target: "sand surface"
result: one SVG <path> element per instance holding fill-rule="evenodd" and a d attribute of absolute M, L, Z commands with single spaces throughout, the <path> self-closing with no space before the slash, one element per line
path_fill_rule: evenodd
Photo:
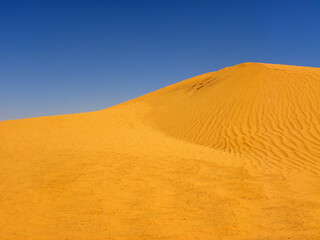
<path fill-rule="evenodd" d="M 146 239 L 169 240 L 254 239 L 259 240 L 304 239 L 320 239 L 320 69 L 315 68 L 253 63 L 244 63 L 183 81 L 119 105 L 100 111 L 77 114 L 7 121 L 0 122 L 0 240 L 67 240 Z"/>

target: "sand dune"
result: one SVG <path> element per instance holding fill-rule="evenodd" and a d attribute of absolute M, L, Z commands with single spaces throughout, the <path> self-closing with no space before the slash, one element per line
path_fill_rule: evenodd
<path fill-rule="evenodd" d="M 0 122 L 0 240 L 125 239 L 316 239 L 320 239 L 320 69 L 316 68 L 254 63 L 245 63 L 194 77 L 116 106 L 97 112 L 7 121 Z"/>

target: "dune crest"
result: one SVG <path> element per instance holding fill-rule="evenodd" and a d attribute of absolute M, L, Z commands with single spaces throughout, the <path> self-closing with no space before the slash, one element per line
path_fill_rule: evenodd
<path fill-rule="evenodd" d="M 320 168 L 320 115 L 319 111 L 320 101 L 320 70 L 315 68 L 255 63 L 245 63 L 196 77 L 195 77 L 163 89 L 141 98 L 153 107 L 149 117 L 151 121 L 172 136 L 185 140 L 223 150 L 228 152 L 247 156 L 256 164 L 266 164 L 271 167 L 277 167 L 289 170 L 306 170 L 318 173 Z M 267 156 L 267 161 L 263 160 Z"/>
<path fill-rule="evenodd" d="M 0 239 L 4 240 L 127 239 L 253 239 L 320 239 L 320 84 L 320 69 L 316 68 L 256 63 L 245 63 L 191 78 L 110 108 L 96 112 L 6 121 L 0 122 Z"/>

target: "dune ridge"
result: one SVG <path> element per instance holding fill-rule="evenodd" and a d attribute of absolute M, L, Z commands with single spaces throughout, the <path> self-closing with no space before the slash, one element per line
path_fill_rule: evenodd
<path fill-rule="evenodd" d="M 86 113 L 5 121 L 0 122 L 0 240 L 84 239 L 258 239 L 320 239 L 320 168 L 320 69 L 316 68 L 257 63 L 244 63 L 194 77 L 104 110 Z"/>
<path fill-rule="evenodd" d="M 246 63 L 196 77 L 183 82 L 178 86 L 174 85 L 141 98 L 151 105 L 153 109 L 150 115 L 151 122 L 155 124 L 172 136 L 185 140 L 223 150 L 228 152 L 246 156 L 252 160 L 251 164 L 265 164 L 269 167 L 281 168 L 287 170 L 306 170 L 318 173 L 319 169 L 320 139 L 320 115 L 318 111 L 320 104 L 320 69 L 313 68 L 255 63 Z"/>

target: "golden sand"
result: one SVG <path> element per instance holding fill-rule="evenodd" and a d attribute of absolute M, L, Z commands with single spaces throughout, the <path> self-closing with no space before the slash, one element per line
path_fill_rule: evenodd
<path fill-rule="evenodd" d="M 244 63 L 183 81 L 119 105 L 100 111 L 78 114 L 7 121 L 0 121 L 0 240 L 92 240 L 179 239 L 183 240 L 236 239 L 276 240 L 285 239 L 320 239 L 320 69 L 315 68 L 253 63 Z"/>

